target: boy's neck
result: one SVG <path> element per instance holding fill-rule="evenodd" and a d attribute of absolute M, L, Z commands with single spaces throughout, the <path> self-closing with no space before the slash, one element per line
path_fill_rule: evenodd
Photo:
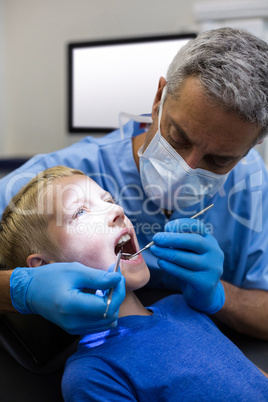
<path fill-rule="evenodd" d="M 134 293 L 134 292 L 130 291 L 132 292 L 127 292 L 124 300 L 120 307 L 119 313 L 119 317 L 122 317 L 132 315 L 140 315 L 144 316 L 149 315 L 153 315 L 151 314 L 153 313 L 146 309 Z"/>

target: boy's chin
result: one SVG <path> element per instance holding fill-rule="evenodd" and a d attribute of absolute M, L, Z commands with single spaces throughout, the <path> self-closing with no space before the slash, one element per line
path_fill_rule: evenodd
<path fill-rule="evenodd" d="M 148 269 L 148 274 L 143 276 L 141 279 L 137 278 L 127 279 L 126 282 L 126 292 L 129 292 L 137 290 L 143 287 L 149 282 L 150 278 L 150 273 Z"/>

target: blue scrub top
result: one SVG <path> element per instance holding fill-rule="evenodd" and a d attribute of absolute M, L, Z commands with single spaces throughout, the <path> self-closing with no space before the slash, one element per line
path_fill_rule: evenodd
<path fill-rule="evenodd" d="M 239 287 L 248 288 L 268 289 L 268 176 L 262 160 L 256 150 L 251 150 L 247 156 L 231 171 L 225 184 L 213 198 L 206 198 L 200 203 L 183 211 L 174 211 L 169 220 L 185 217 L 189 217 L 213 202 L 215 206 L 199 217 L 208 227 L 217 240 L 225 255 L 223 279 Z M 152 240 L 153 235 L 160 231 L 164 231 L 164 227 L 168 220 L 161 210 L 150 201 L 144 193 L 137 168 L 133 157 L 132 144 L 132 137 L 141 134 L 144 130 L 140 124 L 131 121 L 124 128 L 124 139 L 121 138 L 119 129 L 101 138 L 87 137 L 81 141 L 67 148 L 48 154 L 37 155 L 21 167 L 0 180 L 0 189 L 1 193 L 0 208 L 1 214 L 12 196 L 16 194 L 20 188 L 39 172 L 47 168 L 57 165 L 64 165 L 81 170 L 96 181 L 99 185 L 112 194 L 115 199 L 124 209 L 126 215 L 131 219 L 136 231 L 140 246 L 143 247 Z M 150 250 L 146 250 L 143 254 L 151 272 L 150 286 L 177 289 L 176 281 L 158 268 L 157 259 L 151 254 Z"/>

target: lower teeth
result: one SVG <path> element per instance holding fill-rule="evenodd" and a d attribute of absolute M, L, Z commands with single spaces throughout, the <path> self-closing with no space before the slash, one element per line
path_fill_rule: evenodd
<path fill-rule="evenodd" d="M 131 256 L 130 260 L 135 260 L 140 256 L 136 255 L 138 256 L 132 257 Z"/>

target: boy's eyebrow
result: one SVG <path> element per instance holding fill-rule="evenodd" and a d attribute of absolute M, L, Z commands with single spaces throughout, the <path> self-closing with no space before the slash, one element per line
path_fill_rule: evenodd
<path fill-rule="evenodd" d="M 82 199 L 81 197 L 79 198 L 73 199 L 65 204 L 65 206 L 64 204 L 65 210 L 69 210 L 70 209 L 74 206 L 78 206 L 76 205 L 80 203 L 85 203 L 85 199 Z"/>
<path fill-rule="evenodd" d="M 86 196 L 82 197 L 80 197 L 73 199 L 69 202 L 65 206 L 67 209 L 72 207 L 72 206 L 77 204 L 78 203 L 84 203 L 88 202 L 88 200 Z M 107 197 L 112 198 L 113 198 L 111 194 L 109 192 L 105 191 L 103 191 L 100 196 L 102 200 L 103 199 Z M 90 199 L 89 201 L 91 201 Z"/>
<path fill-rule="evenodd" d="M 113 198 L 110 192 L 106 191 L 102 193 L 101 197 L 102 199 L 108 197 Z"/>

